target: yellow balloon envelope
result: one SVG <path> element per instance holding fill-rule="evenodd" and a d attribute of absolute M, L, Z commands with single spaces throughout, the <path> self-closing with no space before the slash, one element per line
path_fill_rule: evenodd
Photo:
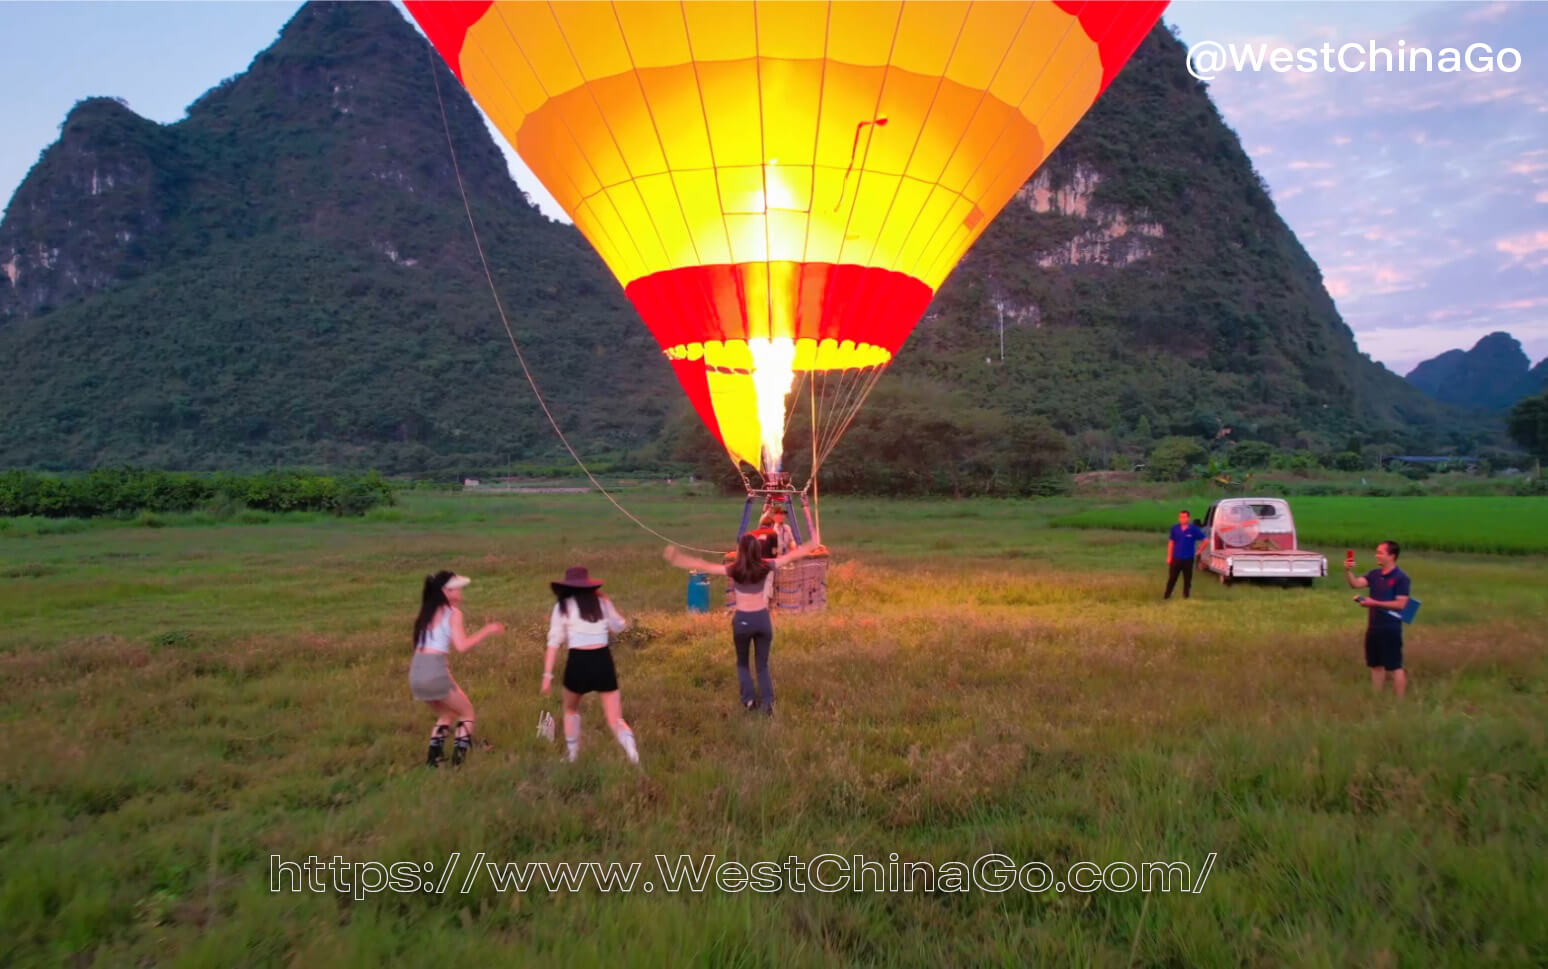
<path fill-rule="evenodd" d="M 486 2 L 409 2 L 405 4 L 466 88 L 610 267 L 659 343 L 700 416 L 735 460 L 772 470 L 780 458 L 791 381 L 799 374 L 875 375 L 890 362 L 920 319 L 936 290 L 976 238 L 1096 100 L 1160 16 L 1165 2 Z"/>

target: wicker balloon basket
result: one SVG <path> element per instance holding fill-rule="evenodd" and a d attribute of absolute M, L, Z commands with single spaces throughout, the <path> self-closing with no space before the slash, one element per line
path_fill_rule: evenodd
<path fill-rule="evenodd" d="M 790 614 L 820 611 L 825 609 L 827 598 L 826 578 L 830 559 L 826 551 L 818 551 L 801 559 L 788 563 L 774 571 L 774 583 L 770 603 L 771 613 Z M 734 608 L 734 595 L 728 579 L 724 603 L 728 609 Z"/>

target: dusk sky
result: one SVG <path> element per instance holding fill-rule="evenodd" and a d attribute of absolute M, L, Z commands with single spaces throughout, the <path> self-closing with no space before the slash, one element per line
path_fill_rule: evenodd
<path fill-rule="evenodd" d="M 1534 363 L 1548 353 L 1548 3 L 1219 3 L 1179 0 L 1165 14 L 1186 42 L 1305 48 L 1351 43 L 1435 50 L 1479 43 L 1519 51 L 1519 68 L 1509 73 L 1396 73 L 1220 71 L 1209 86 L 1216 103 L 1269 185 L 1279 211 L 1321 268 L 1332 296 L 1363 350 L 1399 373 L 1448 348 L 1469 346 L 1492 330 L 1506 330 L 1521 340 Z M 95 95 L 121 96 L 140 114 L 166 124 L 180 119 L 189 103 L 222 79 L 242 71 L 294 13 L 298 3 L 27 3 L 0 3 L 0 90 L 7 91 L 6 124 L 0 132 L 0 199 L 8 200 L 77 99 Z M 512 155 L 516 181 L 552 216 L 563 216 Z"/>

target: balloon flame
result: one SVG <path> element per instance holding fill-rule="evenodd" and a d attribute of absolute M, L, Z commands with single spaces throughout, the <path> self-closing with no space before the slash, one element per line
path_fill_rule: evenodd
<path fill-rule="evenodd" d="M 764 466 L 765 473 L 779 470 L 782 456 L 786 409 L 786 398 L 791 390 L 794 379 L 795 341 L 789 338 L 754 338 L 747 341 L 754 364 L 752 378 L 754 384 L 761 435 Z"/>

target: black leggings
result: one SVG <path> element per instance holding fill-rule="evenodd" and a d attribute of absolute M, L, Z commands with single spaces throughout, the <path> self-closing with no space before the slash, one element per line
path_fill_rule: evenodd
<path fill-rule="evenodd" d="M 735 611 L 732 621 L 732 628 L 737 660 L 737 667 L 741 699 L 744 704 L 758 699 L 759 692 L 764 703 L 771 703 L 774 698 L 769 662 L 773 633 L 770 615 L 767 609 L 754 612 Z M 753 678 L 749 669 L 749 647 L 755 655 L 758 685 L 758 693 L 754 692 Z"/>

